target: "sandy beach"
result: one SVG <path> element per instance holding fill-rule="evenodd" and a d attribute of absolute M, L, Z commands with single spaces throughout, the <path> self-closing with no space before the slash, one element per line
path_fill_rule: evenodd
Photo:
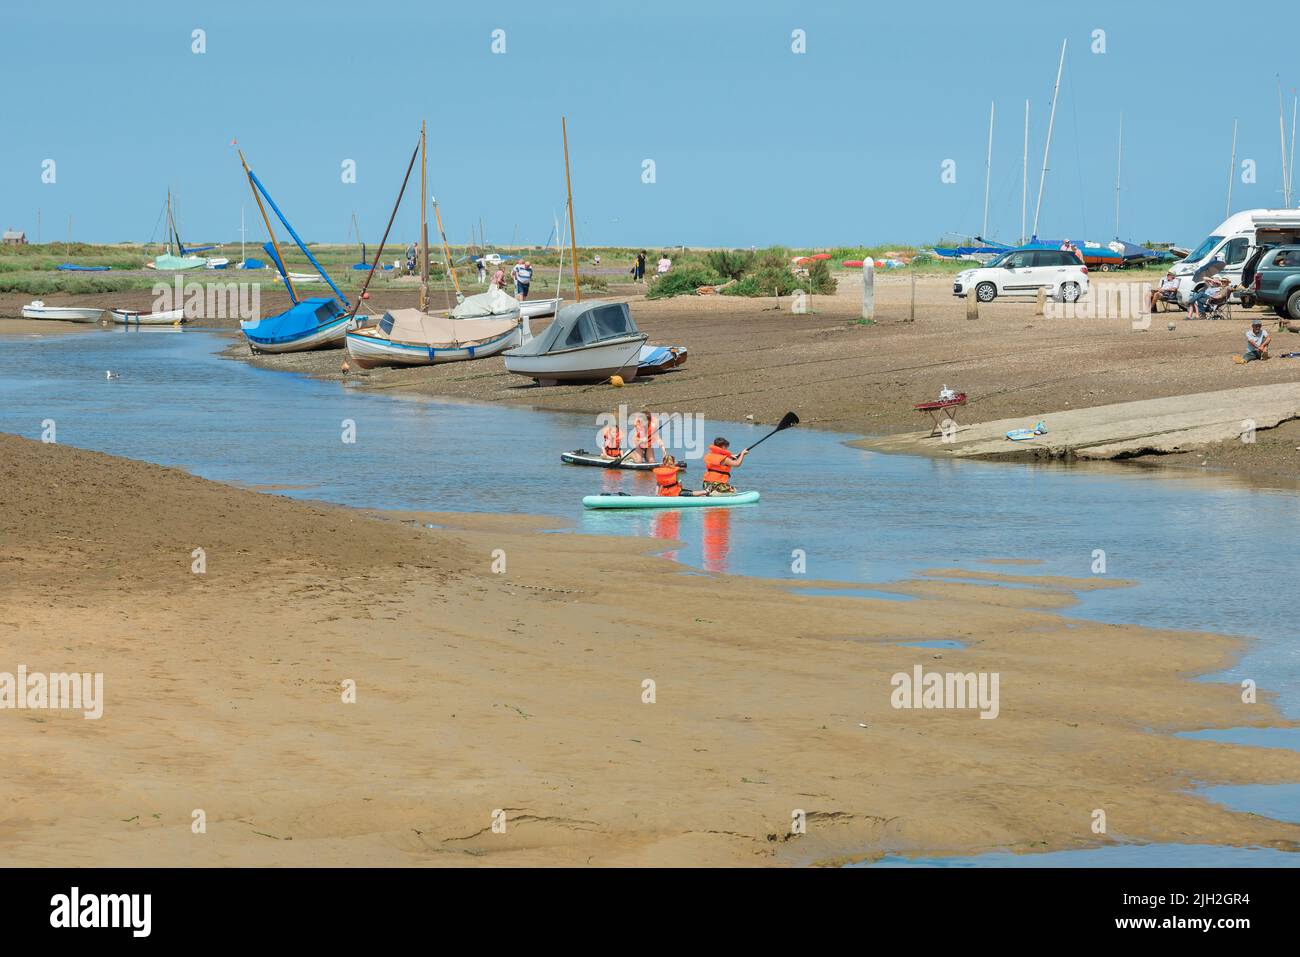
<path fill-rule="evenodd" d="M 634 539 L 539 533 L 557 522 L 518 516 L 370 514 L 216 484 L 173 469 L 0 435 L 0 482 L 32 492 L 12 497 L 0 520 L 0 670 L 103 672 L 103 717 L 56 711 L 0 712 L 0 741 L 11 765 L 1 784 L 0 853 L 9 864 L 610 865 L 800 865 L 871 859 L 887 852 L 950 854 L 1000 847 L 1029 852 L 1125 841 L 1256 844 L 1294 850 L 1300 827 L 1227 810 L 1188 792 L 1197 783 L 1295 781 L 1300 755 L 1171 737 L 1178 729 L 1281 723 L 1267 700 L 1243 707 L 1238 687 L 1192 680 L 1227 663 L 1242 650 L 1235 639 L 1062 619 L 1074 591 L 1122 582 L 1036 578 L 1030 564 L 960 581 L 899 584 L 915 602 L 791 595 L 779 582 L 687 574 Z M 1000 674 L 999 715 L 893 708 L 890 677 L 916 667 Z M 935 651 L 899 642 L 959 638 L 967 647 Z M 1091 831 L 1096 809 L 1108 819 L 1106 836 Z M 667 586 L 674 597 L 670 615 L 656 596 Z M 194 549 L 204 549 L 205 573 L 193 572 Z M 346 681 L 355 682 L 356 703 L 343 702 Z M 790 833 L 801 810 L 807 833 Z M 1002 579 L 1038 587 L 995 588 Z"/>

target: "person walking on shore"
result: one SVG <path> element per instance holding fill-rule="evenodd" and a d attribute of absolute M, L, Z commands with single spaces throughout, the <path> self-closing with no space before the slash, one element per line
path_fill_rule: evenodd
<path fill-rule="evenodd" d="M 491 281 L 492 286 L 499 289 L 504 290 L 506 279 L 506 275 L 502 266 L 498 265 L 496 270 L 493 275 Z"/>
<path fill-rule="evenodd" d="M 476 260 L 479 285 L 485 285 L 487 281 L 487 275 L 486 264 L 483 258 L 481 257 Z"/>
<path fill-rule="evenodd" d="M 522 260 L 512 268 L 512 275 L 515 283 L 516 297 L 521 301 L 527 301 L 533 272 L 530 261 Z"/>
<path fill-rule="evenodd" d="M 634 268 L 634 279 L 638 282 L 644 282 L 647 258 L 646 250 L 642 249 L 636 256 Z"/>

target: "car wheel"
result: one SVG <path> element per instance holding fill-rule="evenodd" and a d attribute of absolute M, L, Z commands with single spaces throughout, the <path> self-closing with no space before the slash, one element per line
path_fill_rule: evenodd
<path fill-rule="evenodd" d="M 1243 308 L 1250 309 L 1255 306 L 1256 302 L 1254 297 L 1249 295 L 1242 295 L 1240 298 L 1240 303 Z"/>
<path fill-rule="evenodd" d="M 990 282 L 984 282 L 977 285 L 975 290 L 978 301 L 987 303 L 993 301 L 997 295 L 997 290 L 995 284 Z"/>
<path fill-rule="evenodd" d="M 1300 322 L 1300 290 L 1296 290 L 1290 294 L 1287 300 L 1286 310 L 1292 321 Z"/>
<path fill-rule="evenodd" d="M 1078 302 L 1081 293 L 1079 284 L 1072 282 L 1066 282 L 1060 288 L 1060 299 L 1065 302 L 1070 303 Z"/>
<path fill-rule="evenodd" d="M 1108 263 L 1102 263 L 1099 267 L 1100 271 L 1104 272 L 1108 272 L 1112 271 L 1112 266 Z"/>

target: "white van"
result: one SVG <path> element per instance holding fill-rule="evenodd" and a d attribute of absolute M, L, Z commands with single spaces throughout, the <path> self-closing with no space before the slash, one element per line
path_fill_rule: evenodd
<path fill-rule="evenodd" d="M 1244 264 L 1259 245 L 1295 244 L 1300 241 L 1300 209 L 1252 209 L 1233 214 L 1210 234 L 1182 261 L 1173 265 L 1170 270 L 1178 280 L 1178 298 L 1181 305 L 1187 306 L 1191 296 L 1205 281 L 1195 279 L 1195 272 L 1216 259 L 1222 260 L 1226 266 L 1219 275 L 1230 280 L 1234 285 L 1240 283 Z M 1253 305 L 1253 297 L 1248 293 L 1240 298 L 1247 307 Z"/>

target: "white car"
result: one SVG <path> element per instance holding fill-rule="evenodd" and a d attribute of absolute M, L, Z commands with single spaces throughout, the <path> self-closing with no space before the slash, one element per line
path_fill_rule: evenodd
<path fill-rule="evenodd" d="M 1040 289 L 1045 289 L 1049 297 L 1064 302 L 1074 302 L 1086 295 L 1088 288 L 1088 269 L 1073 252 L 1066 250 L 1038 249 L 1009 250 L 981 267 L 963 271 L 955 277 L 953 295 L 963 298 L 972 293 L 980 302 L 991 302 L 999 296 L 1015 296 L 1036 297 Z"/>

